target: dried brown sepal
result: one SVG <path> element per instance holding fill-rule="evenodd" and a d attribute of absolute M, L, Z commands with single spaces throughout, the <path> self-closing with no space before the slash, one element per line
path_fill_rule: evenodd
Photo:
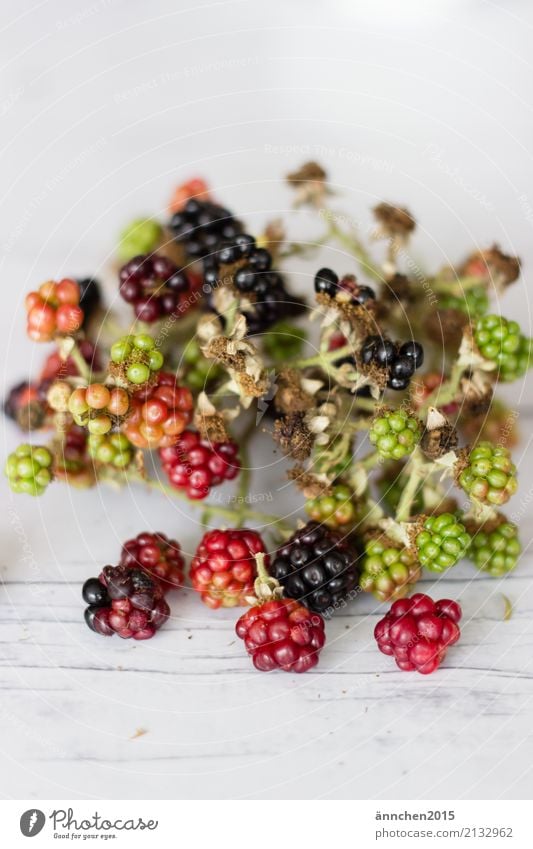
<path fill-rule="evenodd" d="M 429 335 L 433 338 L 438 345 L 447 348 L 454 347 L 458 347 L 461 343 L 464 328 L 468 325 L 469 321 L 468 316 L 462 311 L 450 308 L 442 310 L 438 309 L 430 311 L 427 317 L 427 327 Z"/>
<path fill-rule="evenodd" d="M 325 476 L 319 476 L 305 470 L 303 466 L 296 465 L 287 472 L 288 479 L 293 481 L 298 489 L 301 491 L 306 498 L 315 498 L 324 495 L 331 495 L 333 490 L 331 484 Z"/>
<path fill-rule="evenodd" d="M 295 369 L 286 368 L 277 373 L 276 378 L 276 392 L 273 400 L 276 410 L 285 414 L 305 412 L 313 407 L 315 403 L 313 396 L 306 392 L 301 386 L 300 373 Z"/>
<path fill-rule="evenodd" d="M 274 424 L 273 438 L 287 454 L 297 460 L 305 460 L 310 456 L 313 446 L 315 438 L 306 425 L 303 413 L 293 413 L 276 420 Z"/>
<path fill-rule="evenodd" d="M 317 304 L 328 309 L 336 309 L 340 315 L 340 320 L 346 319 L 357 334 L 358 338 L 363 339 L 376 332 L 375 308 L 375 302 L 371 300 L 364 306 L 360 306 L 340 300 L 336 296 L 332 297 L 324 293 L 316 293 L 316 300 Z"/>
<path fill-rule="evenodd" d="M 471 447 L 467 446 L 456 451 L 456 456 L 457 458 L 453 466 L 453 476 L 457 486 L 460 486 L 459 480 L 460 476 L 464 470 L 469 464 L 469 456 Z"/>
<path fill-rule="evenodd" d="M 455 450 L 458 444 L 458 436 L 455 427 L 451 425 L 443 414 L 435 408 L 431 407 L 428 413 L 427 419 L 420 443 L 421 450 L 428 459 L 435 460 L 440 458 L 450 451 Z"/>
<path fill-rule="evenodd" d="M 219 413 L 208 415 L 201 412 L 196 412 L 194 419 L 194 424 L 196 428 L 200 433 L 203 439 L 213 442 L 226 442 L 231 439 L 226 428 L 223 416 Z"/>
<path fill-rule="evenodd" d="M 465 514 L 461 520 L 469 534 L 474 538 L 478 532 L 482 531 L 485 533 L 490 534 L 503 524 L 509 521 L 505 515 L 499 512 L 484 521 L 480 522 Z"/>
<path fill-rule="evenodd" d="M 298 186 L 301 182 L 316 181 L 325 181 L 327 178 L 327 172 L 315 161 L 308 161 L 295 171 L 287 174 L 286 179 L 287 183 L 292 186 Z"/>
<path fill-rule="evenodd" d="M 399 236 L 404 237 L 411 233 L 416 228 L 416 221 L 409 211 L 405 208 L 392 205 L 385 202 L 383 202 L 374 207 L 373 212 L 383 234 L 389 237 L 395 237 Z"/>
<path fill-rule="evenodd" d="M 394 303 L 401 302 L 403 303 L 415 301 L 415 293 L 412 280 L 408 277 L 400 273 L 396 273 L 384 281 L 381 291 L 383 300 Z M 379 312 L 382 312 L 383 306 L 378 303 Z"/>
<path fill-rule="evenodd" d="M 469 276 L 491 277 L 497 288 L 506 288 L 517 280 L 521 272 L 521 262 L 519 258 L 505 254 L 495 243 L 492 247 L 471 254 L 459 269 L 460 275 Z"/>

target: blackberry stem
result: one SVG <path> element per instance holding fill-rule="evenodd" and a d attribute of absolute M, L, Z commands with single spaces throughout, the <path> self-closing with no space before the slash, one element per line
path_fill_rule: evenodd
<path fill-rule="evenodd" d="M 88 383 L 90 383 L 92 375 L 91 368 L 87 363 L 81 352 L 77 342 L 74 342 L 73 346 L 68 356 L 75 364 L 81 378 Z"/>
<path fill-rule="evenodd" d="M 397 509 L 395 518 L 396 522 L 406 522 L 410 519 L 412 505 L 417 493 L 419 485 L 427 473 L 427 467 L 431 465 L 424 462 L 417 448 L 411 456 L 409 464 L 411 468 L 407 482 L 401 496 Z"/>
<path fill-rule="evenodd" d="M 324 242 L 334 238 L 343 245 L 357 260 L 366 274 L 378 282 L 383 282 L 383 275 L 380 269 L 375 263 L 355 234 L 351 234 L 346 232 L 339 227 L 335 220 L 336 214 L 332 211 L 328 209 L 321 210 L 328 218 L 328 230 Z"/>
<path fill-rule="evenodd" d="M 315 365 L 324 367 L 324 364 L 328 365 L 336 360 L 353 354 L 353 349 L 351 345 L 346 345 L 333 351 L 321 353 L 312 357 L 297 360 L 292 364 L 292 368 L 303 368 Z M 329 371 L 327 367 L 324 370 Z"/>

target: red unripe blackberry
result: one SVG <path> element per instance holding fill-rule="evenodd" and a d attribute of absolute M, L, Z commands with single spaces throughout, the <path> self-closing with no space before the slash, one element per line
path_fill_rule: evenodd
<path fill-rule="evenodd" d="M 184 580 L 184 561 L 179 543 L 160 532 L 154 533 L 144 532 L 123 544 L 119 565 L 131 568 L 136 567 L 143 569 L 154 579 L 161 582 L 164 589 L 183 586 Z"/>
<path fill-rule="evenodd" d="M 317 612 L 332 611 L 341 603 L 346 600 L 357 585 L 359 574 L 357 563 L 358 553 L 353 545 L 341 533 L 331 530 L 325 525 L 310 520 L 302 529 L 296 531 L 293 535 L 278 551 L 273 560 L 270 570 L 270 575 L 281 583 L 286 595 L 299 600 Z"/>
<path fill-rule="evenodd" d="M 241 616 L 236 625 L 236 633 L 243 641 L 256 669 L 267 672 L 276 669 L 297 673 L 306 672 L 318 663 L 319 654 L 325 642 L 324 621 L 318 613 L 313 613 L 295 600 L 283 598 L 266 602 L 252 607 Z"/>
<path fill-rule="evenodd" d="M 185 430 L 172 446 L 160 448 L 159 453 L 163 468 L 169 479 L 170 484 L 176 488 L 185 490 L 189 498 L 197 500 L 205 498 L 209 493 L 211 488 L 225 481 L 234 479 L 239 471 L 238 447 L 234 442 L 211 443 L 203 439 L 197 432 Z"/>
<path fill-rule="evenodd" d="M 460 636 L 459 622 L 462 614 L 459 604 L 453 600 L 443 599 L 435 602 L 426 594 L 418 593 L 410 597 L 394 602 L 386 616 L 377 623 L 374 633 L 375 638 L 382 653 L 393 656 L 399 668 L 405 671 L 417 671 L 423 674 L 430 674 L 436 670 L 444 658 L 448 647 L 456 642 Z"/>
<path fill-rule="evenodd" d="M 142 255 L 134 257 L 121 268 L 119 274 L 121 297 L 133 306 L 136 317 L 144 322 L 151 323 L 163 317 L 183 315 L 194 303 L 190 296 L 191 285 L 187 273 L 179 268 L 166 257 L 154 253 L 150 255 Z"/>
<path fill-rule="evenodd" d="M 191 421 L 194 404 L 192 395 L 189 389 L 179 385 L 174 374 L 161 371 L 157 377 L 157 383 L 137 393 L 131 398 L 129 414 L 122 428 L 123 432 L 136 448 L 148 448 L 152 449 L 171 446 Z"/>
<path fill-rule="evenodd" d="M 190 576 L 194 589 L 200 593 L 202 601 L 211 608 L 230 607 L 246 604 L 246 597 L 253 595 L 253 585 L 257 572 L 254 556 L 260 552 L 267 553 L 264 544 L 259 534 L 253 530 L 243 529 L 216 530 L 206 532 L 198 547 L 191 565 Z M 268 555 L 264 559 L 268 566 Z"/>

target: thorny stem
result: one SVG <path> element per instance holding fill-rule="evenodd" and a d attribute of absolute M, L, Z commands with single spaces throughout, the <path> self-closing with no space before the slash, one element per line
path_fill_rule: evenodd
<path fill-rule="evenodd" d="M 427 472 L 428 464 L 423 461 L 421 456 L 417 449 L 413 453 L 409 464 L 411 467 L 408 479 L 399 501 L 395 518 L 396 522 L 406 522 L 410 519 L 412 505 L 417 493 L 418 487 Z"/>

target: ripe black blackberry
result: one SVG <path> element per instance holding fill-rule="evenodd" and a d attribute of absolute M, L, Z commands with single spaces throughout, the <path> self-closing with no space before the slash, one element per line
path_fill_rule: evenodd
<path fill-rule="evenodd" d="M 361 359 L 363 364 L 367 366 L 374 364 L 379 368 L 388 370 L 388 379 L 387 386 L 394 390 L 401 391 L 407 389 L 411 378 L 416 370 L 423 364 L 424 354 L 422 346 L 417 342 L 413 340 L 400 345 L 395 344 L 390 340 L 378 335 L 373 335 L 366 338 L 361 351 Z"/>
<path fill-rule="evenodd" d="M 321 268 L 315 276 L 314 285 L 316 294 L 326 294 L 339 301 L 351 303 L 356 306 L 361 306 L 370 301 L 374 301 L 376 297 L 374 290 L 368 286 L 359 284 L 353 275 L 346 275 L 340 279 L 336 273 L 330 268 Z"/>
<path fill-rule="evenodd" d="M 282 583 L 286 596 L 302 601 L 311 609 L 318 612 L 323 612 L 335 607 L 345 600 L 358 584 L 359 572 L 357 565 L 358 554 L 354 546 L 341 534 L 331 530 L 325 525 L 310 521 L 301 529 L 295 532 L 285 545 L 279 549 L 269 569 L 270 575 Z"/>
<path fill-rule="evenodd" d="M 241 233 L 231 239 L 223 240 L 212 254 L 204 260 L 204 282 L 213 289 L 224 283 L 225 269 L 227 268 L 233 284 L 240 294 L 247 295 L 254 305 L 254 309 L 244 313 L 247 320 L 248 331 L 251 335 L 263 332 L 282 318 L 290 318 L 301 312 L 303 305 L 301 301 L 289 295 L 285 288 L 283 277 L 276 271 L 272 269 L 272 257 L 269 251 L 263 248 L 257 247 L 254 237 L 245 233 Z"/>
<path fill-rule="evenodd" d="M 230 211 L 210 201 L 201 201 L 192 197 L 181 210 L 175 213 L 170 222 L 170 229 L 176 242 L 182 245 L 188 257 L 192 259 L 198 259 L 210 255 L 222 239 L 230 239 L 242 232 L 242 225 L 235 219 Z"/>
<path fill-rule="evenodd" d="M 85 278 L 77 280 L 80 291 L 80 297 L 79 306 L 83 309 L 84 317 L 82 326 L 85 327 L 100 306 L 102 301 L 101 288 L 99 281 L 93 278 Z"/>

